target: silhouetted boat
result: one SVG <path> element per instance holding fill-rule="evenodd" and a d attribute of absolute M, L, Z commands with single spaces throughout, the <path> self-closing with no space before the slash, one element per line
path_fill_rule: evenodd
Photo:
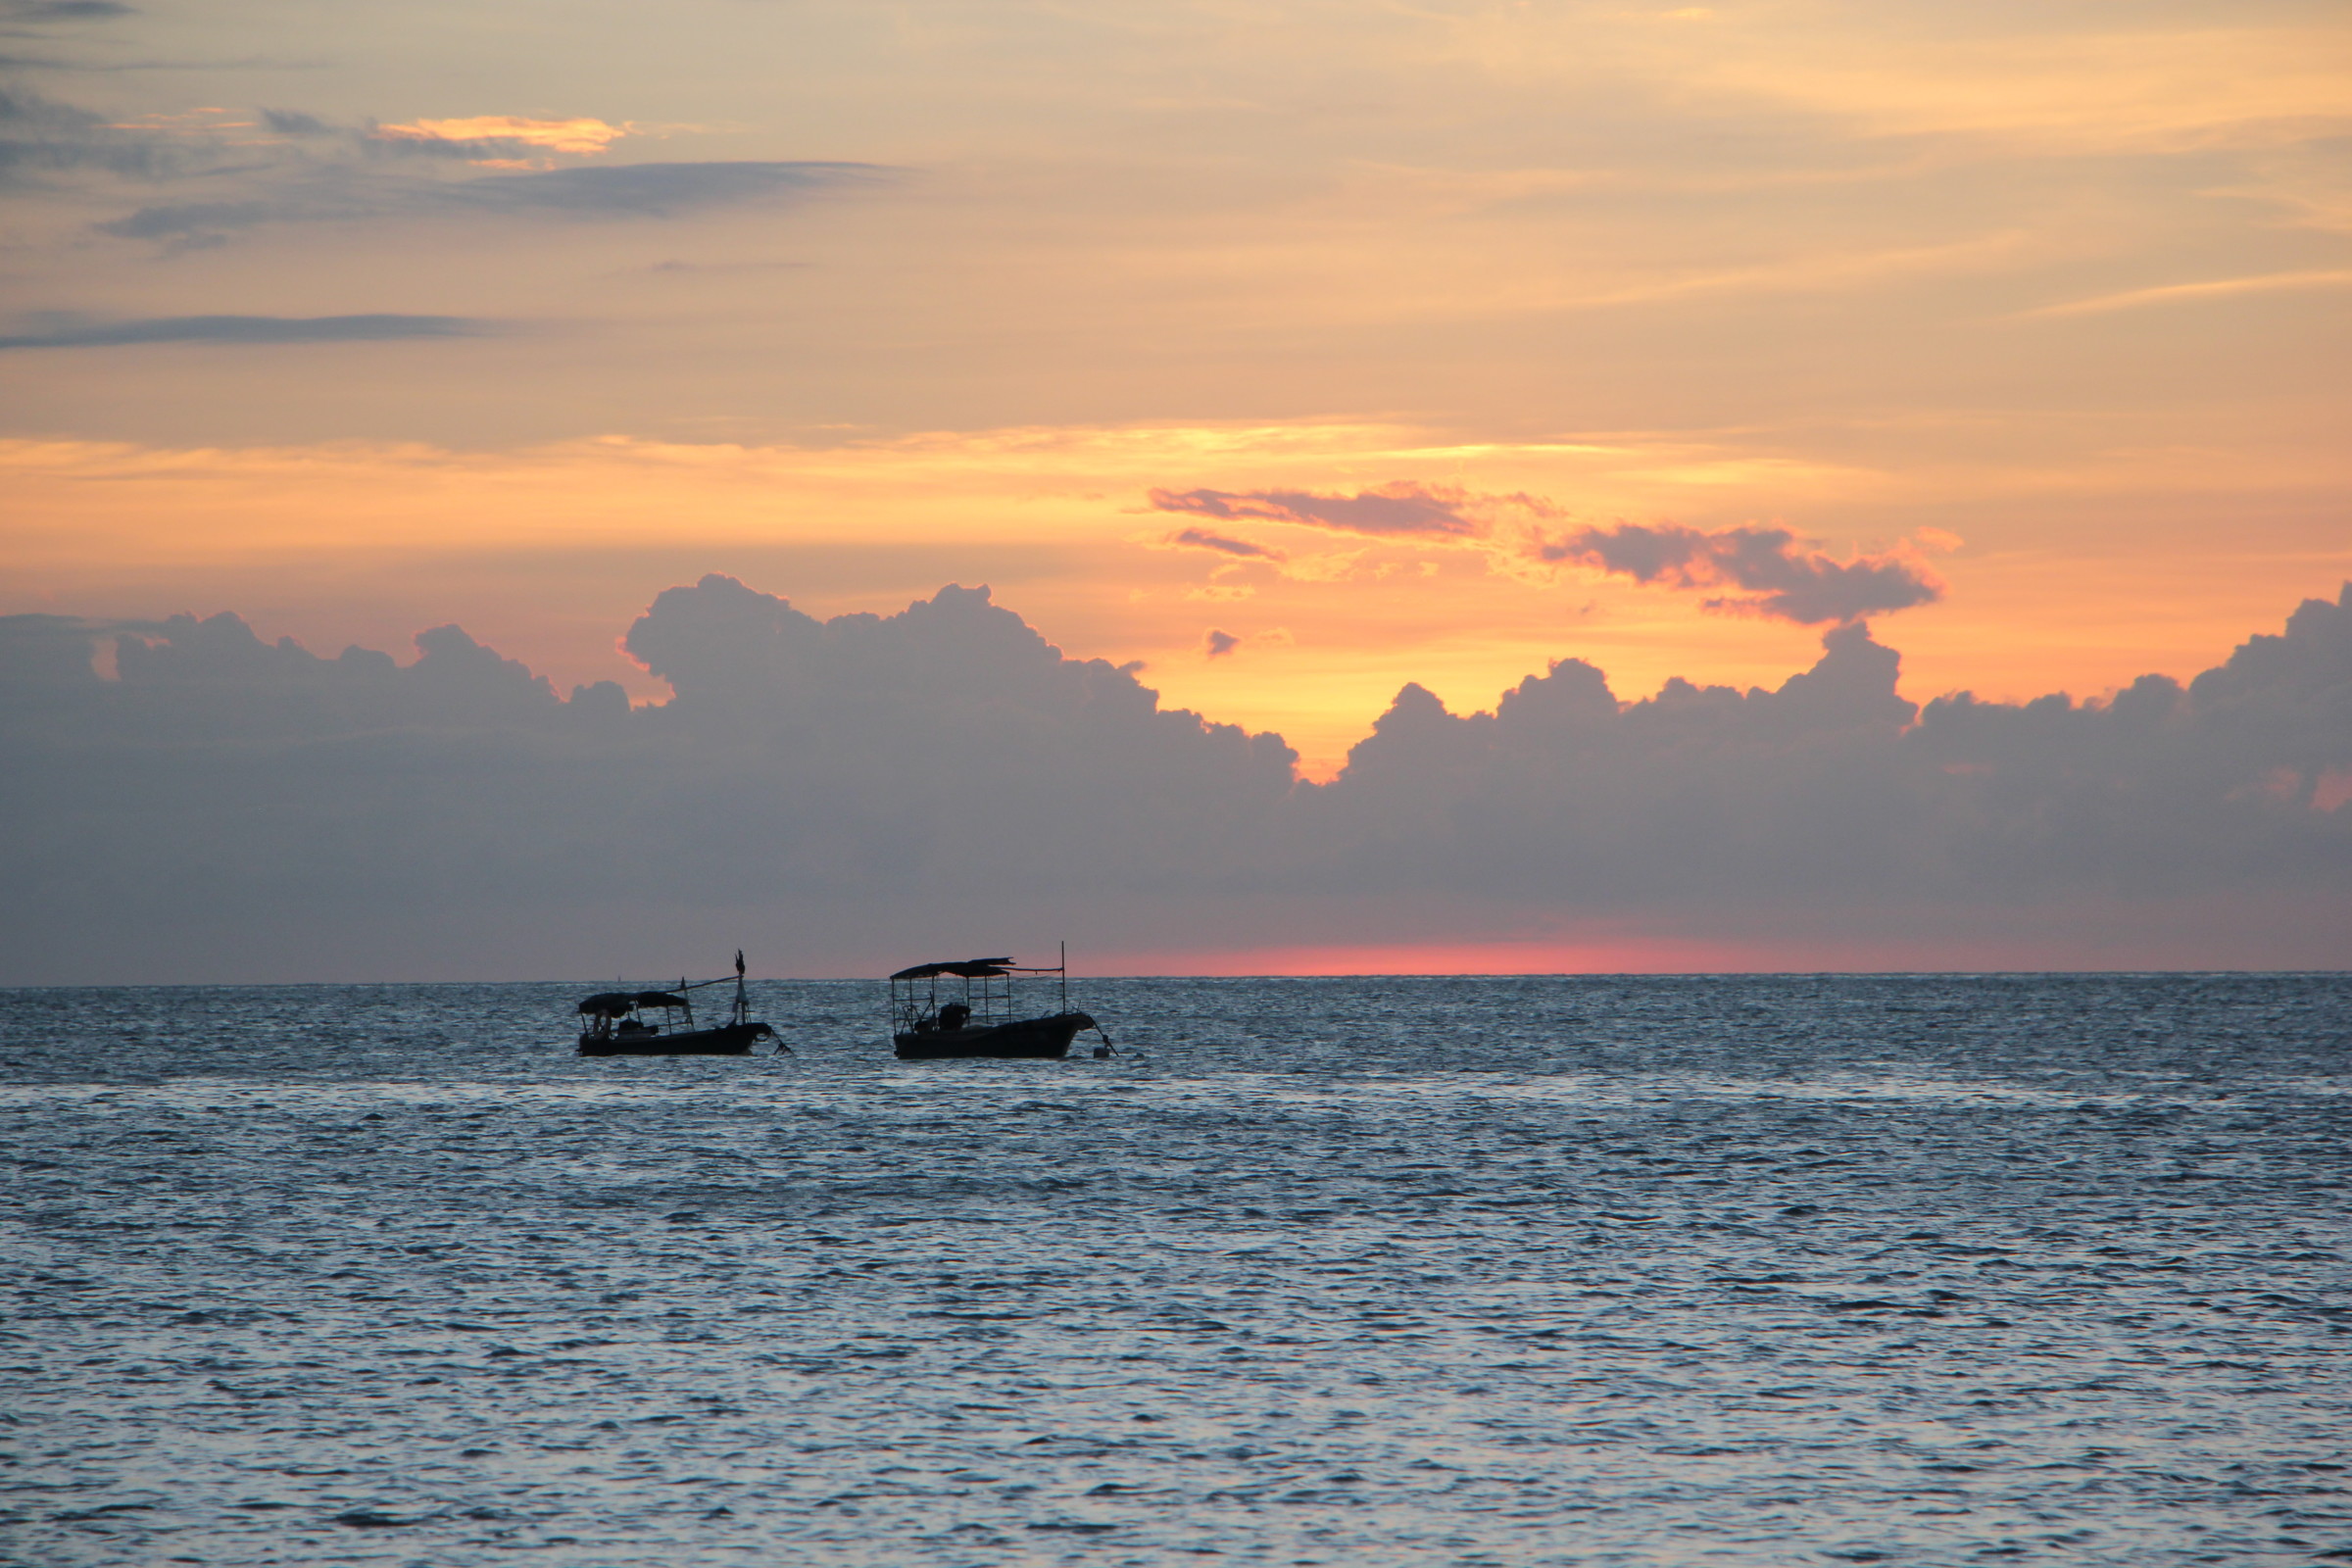
<path fill-rule="evenodd" d="M 688 984 L 682 977 L 676 988 L 598 993 L 579 1002 L 577 1013 L 591 1021 L 578 1037 L 578 1054 L 586 1056 L 702 1054 L 722 1055 L 748 1054 L 754 1042 L 762 1038 L 775 1040 L 778 1054 L 790 1053 L 767 1023 L 749 1018 L 743 953 L 737 952 L 731 1013 L 728 1022 L 698 1028 L 694 1019 L 692 992 L 727 982 L 722 979 Z M 662 1022 L 651 1022 L 644 1016 L 650 1010 L 662 1013 Z M 683 1012 L 682 1028 L 671 1015 Z"/>
<path fill-rule="evenodd" d="M 1077 1034 L 1091 1028 L 1102 1037 L 1095 1055 L 1110 1055 L 1111 1042 L 1090 1014 L 1067 1008 L 1066 950 L 1062 965 L 1022 967 L 1009 957 L 940 961 L 914 965 L 890 976 L 894 1048 L 900 1059 L 979 1058 L 1065 1058 Z M 1060 976 L 1061 1011 L 1026 1018 L 1013 1016 L 1012 976 L 1025 974 Z"/>

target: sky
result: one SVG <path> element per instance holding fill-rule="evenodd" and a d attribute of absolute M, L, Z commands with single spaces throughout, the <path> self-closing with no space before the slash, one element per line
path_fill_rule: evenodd
<path fill-rule="evenodd" d="M 222 802 L 86 794 L 108 766 L 245 791 L 252 779 L 189 739 L 185 681 L 328 689 L 308 665 L 236 663 L 226 627 L 330 665 L 352 645 L 424 670 L 442 626 L 548 687 L 514 710 L 326 704 L 302 720 L 220 719 L 321 790 L 357 788 L 325 761 L 380 722 L 415 746 L 416 833 L 466 812 L 453 724 L 491 748 L 589 745 L 532 705 L 622 715 L 600 744 L 702 755 L 683 687 L 630 638 L 718 578 L 817 627 L 901 625 L 914 607 L 975 603 L 1208 751 L 1243 736 L 1245 808 L 1188 829 L 1132 746 L 1066 804 L 1100 855 L 1124 837 L 1193 846 L 1080 895 L 1044 877 L 1009 917 L 984 889 L 908 909 L 878 879 L 956 870 L 945 824 L 1064 789 L 1012 766 L 911 803 L 904 866 L 866 840 L 848 797 L 740 807 L 839 858 L 634 924 L 547 918 L 578 892 L 551 873 L 527 907 L 548 938 L 421 938 L 413 904 L 456 892 L 359 865 L 307 891 L 303 927 L 191 931 L 202 898 L 100 959 L 101 906 L 12 958 L 16 980 L 481 977 L 609 969 L 764 920 L 787 972 L 887 970 L 919 934 L 958 948 L 1048 942 L 1082 902 L 1119 966 L 1137 970 L 2328 965 L 2352 959 L 2352 905 L 2316 875 L 2352 830 L 2333 782 L 2352 761 L 2352 698 L 2327 694 L 2351 571 L 2352 29 L 2335 4 L 1246 4 L 420 3 L 389 8 L 3 0 L 0 35 L 0 625 L 24 794 L 11 874 L 62 889 L 107 841 L 137 842 L 204 886 L 203 835 L 264 910 L 292 883 L 292 822 L 221 819 Z M 1873 648 L 1894 661 L 1867 767 L 1906 829 L 1801 874 L 1757 846 L 1811 831 L 1806 802 L 1769 788 L 1818 744 L 1768 701 Z M 1510 692 L 1593 668 L 1631 726 L 1596 773 L 1520 773 L 1489 754 Z M 1703 874 L 1652 829 L 1643 875 L 1600 852 L 1623 820 L 1688 784 L 1726 838 Z M 2152 675 L 2181 690 L 2140 781 L 2098 736 Z M 2043 766 L 2172 802 L 2129 830 L 2059 784 L 1928 786 Z M 1703 759 L 1635 743 L 1686 688 L 1736 697 Z M 1495 812 L 1558 851 L 1547 881 L 1505 874 L 1463 823 Z M 2031 725 L 2060 693 L 2081 734 L 1981 757 L 1937 722 Z M 1375 779 L 1426 697 L 1448 763 Z M 2241 702 L 2288 725 L 2224 765 L 2217 739 Z M 1992 843 L 2042 845 L 2045 876 L 1958 866 Z M 1249 841 L 1283 888 L 1176 869 L 1229 863 Z M 808 722 L 881 770 L 901 741 Z M 783 751 L 743 760 L 760 789 L 790 792 L 798 764 Z M 568 834 L 619 832 L 618 804 L 580 799 Z M 1761 747 L 1753 788 L 1714 773 L 1727 748 Z M 1075 718 L 1043 694 L 1012 708 L 1051 733 Z M 807 697 L 721 681 L 752 713 Z M 892 700 L 947 724 L 905 668 Z M 845 914 L 803 921 L 798 877 Z"/>

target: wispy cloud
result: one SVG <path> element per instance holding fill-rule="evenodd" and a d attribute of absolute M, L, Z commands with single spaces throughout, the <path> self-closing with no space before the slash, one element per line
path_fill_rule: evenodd
<path fill-rule="evenodd" d="M 1483 533 L 1485 525 L 1462 511 L 1472 498 L 1460 489 L 1400 481 L 1351 495 L 1324 495 L 1306 491 L 1273 490 L 1236 492 L 1202 488 L 1180 492 L 1157 487 L 1148 495 L 1153 510 L 1231 520 L 1257 519 L 1301 524 L 1353 533 L 1380 536 L 1470 537 Z"/>
<path fill-rule="evenodd" d="M 470 318 L 425 315 L 368 314 L 313 318 L 290 318 L 227 315 L 158 318 L 107 323 L 80 323 L 0 337 L 0 350 L 111 347 L 177 343 L 270 345 L 474 337 L 490 331 L 490 324 Z"/>
<path fill-rule="evenodd" d="M 270 109 L 258 110 L 264 127 L 279 135 L 302 137 L 330 135 L 336 133 L 337 127 L 316 116 L 301 112 Z"/>
<path fill-rule="evenodd" d="M 1259 519 L 1375 537 L 1396 545 L 1469 545 L 1486 553 L 1494 568 L 1520 575 L 1530 563 L 1579 564 L 1642 582 L 1683 589 L 1727 590 L 1704 602 L 1708 610 L 1814 624 L 1842 622 L 1936 601 L 1942 589 L 1915 559 L 1920 551 L 1946 548 L 1958 540 L 1932 528 L 1903 551 L 1837 561 L 1783 527 L 1738 527 L 1712 532 L 1672 523 L 1588 526 L 1562 536 L 1553 531 L 1568 510 L 1548 499 L 1526 493 L 1478 493 L 1456 486 L 1398 481 L 1354 494 L 1324 494 L 1303 490 L 1152 489 L 1148 496 L 1153 510 L 1227 520 Z M 1282 564 L 1290 575 L 1301 574 L 1267 547 L 1197 526 L 1172 534 L 1166 543 Z"/>
<path fill-rule="evenodd" d="M 1580 564 L 1643 583 L 1690 589 L 1730 588 L 1740 592 L 1707 601 L 1708 608 L 1812 624 L 1845 621 L 1938 601 L 1942 588 L 1913 561 L 1897 555 L 1864 556 L 1842 563 L 1800 545 L 1791 529 L 1738 527 L 1712 533 L 1672 523 L 1655 525 L 1622 524 L 1609 528 L 1589 527 L 1538 546 L 1539 560 Z"/>
<path fill-rule="evenodd" d="M 2018 313 L 2023 318 L 2059 317 L 2103 313 L 2201 299 L 2270 291 L 2352 286 L 2352 269 L 2303 270 L 2155 286 L 2055 304 Z"/>
<path fill-rule="evenodd" d="M 1203 549 L 1237 558 L 1279 563 L 1286 559 L 1284 553 L 1268 546 L 1220 534 L 1200 527 L 1186 527 L 1168 537 L 1170 545 Z"/>
<path fill-rule="evenodd" d="M 112 0 L 13 0 L 0 8 L 0 24 L 46 25 L 50 24 L 112 21 L 137 14 L 134 7 Z"/>
<path fill-rule="evenodd" d="M 20 85 L 0 84 L 0 186 L 36 180 L 42 175 L 87 170 L 154 178 L 169 174 L 183 165 L 183 154 L 165 137 L 125 129 L 85 109 L 55 100 Z"/>
<path fill-rule="evenodd" d="M 802 193 L 880 176 L 887 172 L 877 166 L 850 163 L 734 161 L 730 162 L 655 163 L 489 177 L 434 188 L 429 204 L 449 209 L 506 213 L 546 213 L 584 217 L 670 217 L 693 211 Z"/>
<path fill-rule="evenodd" d="M 313 178 L 256 199 L 153 205 L 96 226 L 100 232 L 126 238 L 168 240 L 181 245 L 217 243 L 229 233 L 268 224 L 477 214 L 519 216 L 667 219 L 726 206 L 792 197 L 885 177 L 893 172 L 881 166 L 847 163 L 732 161 L 648 164 L 488 175 L 453 182 Z"/>

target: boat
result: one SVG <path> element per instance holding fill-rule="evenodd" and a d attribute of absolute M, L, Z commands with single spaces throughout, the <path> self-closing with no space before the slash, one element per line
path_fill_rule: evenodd
<path fill-rule="evenodd" d="M 1090 1014 L 1067 1008 L 1066 946 L 1059 965 L 1052 967 L 1020 965 L 1011 957 L 934 961 L 911 966 L 890 975 L 892 1029 L 896 1056 L 906 1060 L 956 1058 L 1065 1058 L 1077 1034 L 1092 1028 L 1102 1038 L 1093 1054 L 1104 1058 L 1114 1054 L 1109 1038 Z M 1050 974 L 1058 977 L 1061 1011 L 1030 1017 L 1017 1017 L 1012 993 L 1013 976 Z"/>
<path fill-rule="evenodd" d="M 637 1055 L 748 1055 L 754 1043 L 762 1038 L 776 1042 L 776 1054 L 791 1053 L 767 1023 L 750 1018 L 743 953 L 736 953 L 734 994 L 727 1022 L 698 1027 L 694 1015 L 693 992 L 727 983 L 725 978 L 690 983 L 682 978 L 674 988 L 603 992 L 584 999 L 577 1005 L 578 1015 L 588 1020 L 577 1040 L 578 1054 L 585 1056 Z M 660 1022 L 648 1018 L 649 1011 L 661 1014 Z"/>

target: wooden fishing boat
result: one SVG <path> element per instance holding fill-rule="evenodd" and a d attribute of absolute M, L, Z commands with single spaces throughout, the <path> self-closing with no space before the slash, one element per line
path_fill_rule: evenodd
<path fill-rule="evenodd" d="M 736 955 L 735 990 L 727 1021 L 698 1027 L 694 1014 L 693 992 L 728 982 L 724 979 L 689 983 L 682 978 L 674 988 L 604 992 L 586 998 L 577 1004 L 577 1013 L 588 1021 L 578 1037 L 577 1052 L 582 1056 L 640 1055 L 748 1055 L 756 1040 L 774 1040 L 777 1054 L 790 1053 L 767 1023 L 750 1018 L 743 953 Z M 660 1022 L 647 1016 L 659 1012 Z"/>
<path fill-rule="evenodd" d="M 894 1049 L 900 1059 L 989 1058 L 1065 1058 L 1078 1033 L 1092 1028 L 1102 1038 L 1093 1054 L 1104 1058 L 1113 1054 L 1109 1038 L 1091 1015 L 1067 1006 L 1066 948 L 1061 965 L 1021 967 L 1010 957 L 936 961 L 912 966 L 889 976 Z M 1059 980 L 1060 1010 L 1048 1014 L 1019 1017 L 1013 1000 L 1014 976 L 1052 974 Z"/>

